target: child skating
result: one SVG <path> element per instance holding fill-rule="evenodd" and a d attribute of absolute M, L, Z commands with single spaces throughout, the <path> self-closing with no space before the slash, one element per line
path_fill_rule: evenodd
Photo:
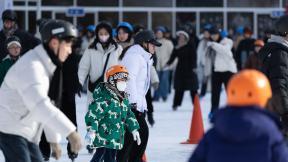
<path fill-rule="evenodd" d="M 89 109 L 85 117 L 85 121 L 87 126 L 87 134 L 85 138 L 87 142 L 97 148 L 97 150 L 92 158 L 91 162 L 102 162 L 104 156 L 108 154 L 110 158 L 108 162 L 116 162 L 116 152 L 123 148 L 125 131 L 126 129 L 133 134 L 134 139 L 139 146 L 141 142 L 140 137 L 138 130 L 139 125 L 133 113 L 130 108 L 128 99 L 126 93 L 124 92 L 126 88 L 128 77 L 128 72 L 124 66 L 119 65 L 115 65 L 108 69 L 106 73 L 106 78 L 105 78 L 107 82 L 101 83 L 96 87 L 93 96 L 93 101 L 89 104 Z"/>

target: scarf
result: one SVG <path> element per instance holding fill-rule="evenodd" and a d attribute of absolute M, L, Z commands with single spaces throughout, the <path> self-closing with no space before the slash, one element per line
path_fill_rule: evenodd
<path fill-rule="evenodd" d="M 48 55 L 53 63 L 56 67 L 56 70 L 55 70 L 51 80 L 50 83 L 48 94 L 49 98 L 53 101 L 55 106 L 61 109 L 62 105 L 63 84 L 63 73 L 62 64 L 58 58 L 54 53 L 48 46 L 49 45 L 43 45 Z"/>

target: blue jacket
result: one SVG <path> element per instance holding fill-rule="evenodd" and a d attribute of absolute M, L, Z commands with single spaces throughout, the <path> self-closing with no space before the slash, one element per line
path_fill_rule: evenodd
<path fill-rule="evenodd" d="M 206 133 L 194 152 L 189 161 L 190 162 L 288 162 L 288 150 L 282 134 L 280 131 L 280 124 L 277 118 L 267 111 L 256 107 L 243 107 L 239 108 L 225 107 L 227 108 L 221 109 L 217 112 L 212 120 L 214 127 Z"/>

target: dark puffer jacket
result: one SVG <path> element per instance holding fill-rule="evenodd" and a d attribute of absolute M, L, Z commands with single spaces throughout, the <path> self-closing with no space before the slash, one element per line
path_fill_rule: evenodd
<path fill-rule="evenodd" d="M 269 43 L 268 43 L 262 48 L 257 56 L 258 56 L 263 65 L 262 66 L 261 71 L 264 72 L 270 81 L 271 86 L 273 94 L 271 108 L 276 112 L 281 115 L 288 115 L 288 61 L 288 47 L 285 46 L 279 43 L 273 42 Z"/>
<path fill-rule="evenodd" d="M 216 113 L 212 122 L 214 123 L 214 127 L 208 131 L 197 147 L 190 159 L 189 162 L 288 162 L 288 149 L 279 128 L 279 120 L 269 112 L 259 108 L 250 106 L 252 107 L 228 107 L 221 109 Z"/>

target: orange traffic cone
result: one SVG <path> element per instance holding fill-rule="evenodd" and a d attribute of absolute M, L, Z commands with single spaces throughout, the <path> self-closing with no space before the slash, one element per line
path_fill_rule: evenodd
<path fill-rule="evenodd" d="M 199 142 L 202 138 L 204 134 L 204 130 L 203 123 L 202 115 L 200 105 L 199 97 L 196 93 L 194 100 L 194 107 L 192 119 L 190 130 L 189 139 L 187 141 L 180 143 L 183 144 L 195 144 L 199 143 Z"/>
<path fill-rule="evenodd" d="M 149 162 L 147 160 L 146 153 L 144 153 L 142 157 L 142 161 L 145 162 Z"/>

